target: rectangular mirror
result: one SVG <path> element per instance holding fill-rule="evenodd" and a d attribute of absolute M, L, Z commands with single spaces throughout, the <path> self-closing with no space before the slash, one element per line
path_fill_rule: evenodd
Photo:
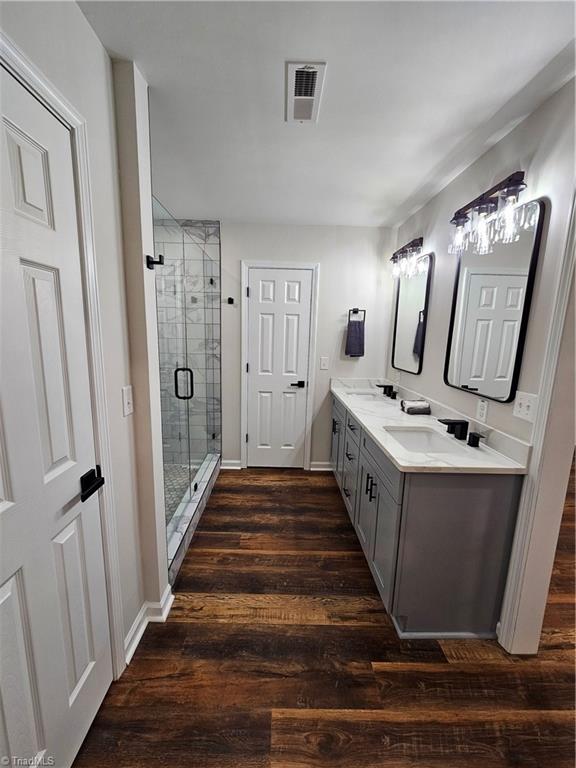
<path fill-rule="evenodd" d="M 428 303 L 433 267 L 434 255 L 430 253 L 418 257 L 417 268 L 411 276 L 403 274 L 396 278 L 396 291 L 395 314 L 392 354 L 392 368 L 415 374 L 420 374 L 422 369 L 426 330 Z"/>
<path fill-rule="evenodd" d="M 486 398 L 508 403 L 514 399 L 518 381 L 544 216 L 544 203 L 539 200 L 515 206 L 515 220 L 514 241 L 504 243 L 496 236 L 489 246 L 490 252 L 480 254 L 472 241 L 460 256 L 455 286 L 444 375 L 446 383 Z"/>

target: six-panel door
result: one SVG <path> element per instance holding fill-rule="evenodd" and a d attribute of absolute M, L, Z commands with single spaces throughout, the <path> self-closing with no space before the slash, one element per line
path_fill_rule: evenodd
<path fill-rule="evenodd" d="M 251 267 L 249 271 L 248 324 L 248 407 L 247 462 L 249 466 L 279 466 L 302 467 L 304 463 L 304 452 L 309 361 L 313 269 L 259 268 Z"/>
<path fill-rule="evenodd" d="M 2 119 L 0 126 L 1 188 L 0 341 L 0 758 L 7 765 L 53 760 L 60 768 L 70 765 L 111 681 L 112 669 L 98 494 L 80 503 L 80 477 L 96 464 L 93 431 L 74 174 L 70 132 L 11 76 L 1 69 Z"/>

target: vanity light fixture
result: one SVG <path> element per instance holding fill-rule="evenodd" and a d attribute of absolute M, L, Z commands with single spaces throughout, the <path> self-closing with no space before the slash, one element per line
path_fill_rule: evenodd
<path fill-rule="evenodd" d="M 456 211 L 451 221 L 455 228 L 448 251 L 459 256 L 473 246 L 473 252 L 482 255 L 492 252 L 495 242 L 507 244 L 517 241 L 520 236 L 520 230 L 530 228 L 531 224 L 526 217 L 524 207 L 519 205 L 520 194 L 526 187 L 524 171 L 517 171 L 506 178 L 467 204 Z"/>
<path fill-rule="evenodd" d="M 422 256 L 423 237 L 412 240 L 401 248 L 394 252 L 390 260 L 392 264 L 392 274 L 394 278 L 405 277 L 410 278 L 418 274 L 424 273 L 428 268 L 428 256 Z"/>

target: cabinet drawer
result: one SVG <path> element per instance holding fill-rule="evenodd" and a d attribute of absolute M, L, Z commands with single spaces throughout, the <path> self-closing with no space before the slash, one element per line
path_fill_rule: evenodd
<path fill-rule="evenodd" d="M 346 411 L 343 405 L 333 396 L 332 399 L 333 416 L 336 415 L 343 424 L 345 423 Z"/>
<path fill-rule="evenodd" d="M 352 522 L 354 523 L 355 519 L 357 492 L 357 482 L 359 455 L 359 446 L 346 434 L 343 463 L 343 474 L 342 491 L 345 503 L 349 513 Z"/>
<path fill-rule="evenodd" d="M 363 433 L 361 443 L 362 449 L 367 452 L 371 459 L 376 465 L 378 472 L 388 491 L 397 502 L 401 502 L 404 482 L 404 477 L 402 472 L 396 468 L 372 439 L 367 434 Z"/>
<path fill-rule="evenodd" d="M 359 443 L 361 431 L 361 427 L 359 423 L 348 411 L 346 415 L 347 434 L 352 437 L 353 440 Z"/>

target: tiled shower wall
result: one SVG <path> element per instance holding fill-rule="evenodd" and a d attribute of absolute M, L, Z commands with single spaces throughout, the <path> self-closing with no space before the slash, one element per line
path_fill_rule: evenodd
<path fill-rule="evenodd" d="M 164 254 L 164 265 L 155 268 L 157 301 L 164 464 L 191 465 L 193 475 L 208 453 L 221 453 L 220 316 L 221 297 L 220 284 L 220 231 L 218 222 L 190 221 L 178 223 L 167 219 L 155 221 L 155 254 Z M 179 400 L 174 394 L 174 368 L 188 366 L 194 371 L 194 397 L 191 401 Z"/>

